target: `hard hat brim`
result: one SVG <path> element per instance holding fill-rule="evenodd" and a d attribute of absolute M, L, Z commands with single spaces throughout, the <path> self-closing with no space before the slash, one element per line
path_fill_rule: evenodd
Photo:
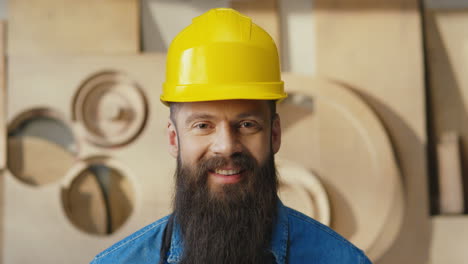
<path fill-rule="evenodd" d="M 164 84 L 164 91 L 160 98 L 163 103 L 167 105 L 171 102 L 193 102 L 243 99 L 248 100 L 283 100 L 288 96 L 284 91 L 284 83 L 282 82 L 257 83 L 217 84 L 202 84 L 176 85 Z M 200 91 L 204 91 L 201 94 Z"/>

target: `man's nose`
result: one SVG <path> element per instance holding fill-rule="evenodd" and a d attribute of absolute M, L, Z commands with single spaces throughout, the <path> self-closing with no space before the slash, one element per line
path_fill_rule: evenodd
<path fill-rule="evenodd" d="M 213 154 L 218 155 L 222 155 L 228 157 L 235 153 L 241 152 L 242 148 L 237 134 L 230 125 L 222 125 L 217 127 L 214 139 L 211 148 Z"/>

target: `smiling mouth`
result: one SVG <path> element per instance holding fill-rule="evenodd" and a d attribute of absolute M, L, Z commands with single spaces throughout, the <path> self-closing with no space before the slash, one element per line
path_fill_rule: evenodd
<path fill-rule="evenodd" d="M 237 175 L 241 173 L 241 170 L 227 170 L 219 169 L 215 169 L 214 172 L 215 173 L 220 175 L 227 176 Z"/>
<path fill-rule="evenodd" d="M 232 184 L 240 182 L 242 178 L 243 170 L 239 169 L 215 169 L 211 171 L 210 172 L 210 178 L 212 183 L 219 184 Z"/>

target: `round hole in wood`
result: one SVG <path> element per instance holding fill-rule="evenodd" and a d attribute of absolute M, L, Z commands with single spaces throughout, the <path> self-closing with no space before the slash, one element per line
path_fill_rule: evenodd
<path fill-rule="evenodd" d="M 13 175 L 22 182 L 33 186 L 37 186 L 55 182 L 62 178 L 73 164 L 77 150 L 77 145 L 73 134 L 70 128 L 60 114 L 48 109 L 32 109 L 19 114 L 9 125 L 7 156 L 7 166 Z"/>
<path fill-rule="evenodd" d="M 147 113 L 147 102 L 142 90 L 136 82 L 132 80 L 124 73 L 112 71 L 98 73 L 85 80 L 75 95 L 73 105 L 73 115 L 78 124 L 84 128 L 85 136 L 87 140 L 96 145 L 104 147 L 111 147 L 120 146 L 128 143 L 137 137 L 145 125 Z"/>
<path fill-rule="evenodd" d="M 62 189 L 62 201 L 67 216 L 74 226 L 80 230 L 90 234 L 99 235 L 108 235 L 113 233 L 119 229 L 129 218 L 134 208 L 134 191 L 129 180 L 120 169 L 110 167 L 108 163 L 96 161 L 86 165 L 80 164 L 75 176 L 68 187 Z"/>

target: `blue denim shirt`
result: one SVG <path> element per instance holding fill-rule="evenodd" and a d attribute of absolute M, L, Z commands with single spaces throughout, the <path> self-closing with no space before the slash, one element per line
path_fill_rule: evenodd
<path fill-rule="evenodd" d="M 273 254 L 277 264 L 301 264 L 305 263 L 328 264 L 372 264 L 363 252 L 333 230 L 326 226 L 299 212 L 285 206 L 279 200 L 278 207 L 278 214 L 272 236 L 270 250 Z M 91 264 L 118 264 L 122 263 L 143 264 L 158 264 L 160 259 L 160 251 L 163 235 L 169 216 L 167 216 L 134 233 L 99 254 L 92 260 Z M 166 263 L 174 264 L 180 262 L 183 252 L 183 243 L 179 225 L 174 224 L 171 245 L 167 255 Z"/>

